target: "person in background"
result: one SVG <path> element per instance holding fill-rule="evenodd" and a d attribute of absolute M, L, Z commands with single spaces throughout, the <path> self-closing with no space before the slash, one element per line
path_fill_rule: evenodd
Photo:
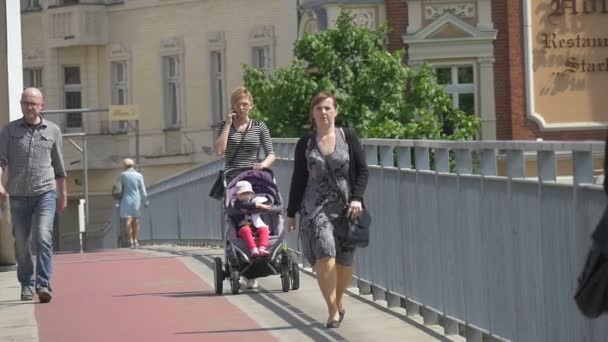
<path fill-rule="evenodd" d="M 49 303 L 52 298 L 51 278 L 53 249 L 52 236 L 55 212 L 61 213 L 67 206 L 67 197 L 66 174 L 62 153 L 62 133 L 57 125 L 40 116 L 45 104 L 42 93 L 37 88 L 27 88 L 22 92 L 21 103 L 23 117 L 9 123 L 0 134 L 0 179 L 3 172 L 8 171 L 7 187 L 0 183 L 0 200 L 10 199 L 11 213 L 17 263 L 17 275 L 21 288 L 21 301 L 32 301 L 34 288 L 41 303 Z M 32 233 L 36 235 L 36 265 L 35 274 L 31 250 Z"/>
<path fill-rule="evenodd" d="M 139 172 L 134 169 L 134 161 L 129 158 L 125 158 L 123 162 L 124 170 L 121 175 L 122 195 L 120 202 L 120 217 L 126 220 L 126 227 L 127 237 L 131 248 L 139 247 L 139 220 L 141 203 L 143 202 L 146 207 L 149 205 L 143 176 Z"/>

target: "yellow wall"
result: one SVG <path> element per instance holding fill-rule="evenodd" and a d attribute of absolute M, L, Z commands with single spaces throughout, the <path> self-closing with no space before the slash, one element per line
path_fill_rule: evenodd
<path fill-rule="evenodd" d="M 210 150 L 216 134 L 212 131 L 209 33 L 223 31 L 225 38 L 225 106 L 232 89 L 242 84 L 242 65 L 252 62 L 250 35 L 255 28 L 264 25 L 273 25 L 275 34 L 274 57 L 274 70 L 291 62 L 293 44 L 297 35 L 296 1 L 274 0 L 252 0 L 206 1 L 178 0 L 169 2 L 149 0 L 99 7 L 103 12 L 98 28 L 108 31 L 97 33 L 96 40 L 106 42 L 101 45 L 84 44 L 77 31 L 74 39 L 51 40 L 51 13 L 70 10 L 72 14 L 89 11 L 92 5 L 69 6 L 22 13 L 23 52 L 42 51 L 33 55 L 38 67 L 43 67 L 44 94 L 48 109 L 64 109 L 62 65 L 79 65 L 81 69 L 82 99 L 84 108 L 105 108 L 111 103 L 111 49 L 118 44 L 125 48 L 127 54 L 130 100 L 139 106 L 141 168 L 148 185 L 194 166 L 214 160 L 216 156 Z M 126 157 L 135 157 L 135 133 L 107 134 L 107 113 L 85 114 L 84 122 L 88 136 L 89 193 L 91 200 L 91 223 L 100 224 L 107 220 L 111 208 L 109 194 L 114 180 L 121 171 L 120 161 Z M 183 70 L 182 84 L 183 98 L 182 127 L 178 130 L 165 130 L 162 73 L 162 40 L 178 36 L 183 42 L 182 56 Z M 78 199 L 83 197 L 83 155 L 64 139 L 64 158 L 68 169 L 70 205 L 75 206 Z M 70 232 L 77 226 L 73 215 L 65 214 L 61 224 Z M 49 114 L 47 118 L 58 123 L 63 120 L 63 115 Z M 72 138 L 79 146 L 83 146 L 82 138 Z"/>

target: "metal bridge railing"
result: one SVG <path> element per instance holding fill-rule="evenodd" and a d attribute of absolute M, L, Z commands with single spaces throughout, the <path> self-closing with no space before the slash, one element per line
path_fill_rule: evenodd
<path fill-rule="evenodd" d="M 606 197 L 597 181 L 598 165 L 602 165 L 604 146 L 603 142 L 519 142 L 515 141 L 465 142 L 364 139 L 370 175 L 365 201 L 374 218 L 370 247 L 357 251 L 355 276 L 362 292 L 387 301 L 388 306 L 404 306 L 408 315 L 422 315 L 426 324 L 442 324 L 446 334 L 457 334 L 464 327 L 468 341 L 481 341 L 484 336 L 516 341 L 602 341 L 608 334 L 608 319 L 588 321 L 578 312 L 572 299 L 578 273 L 582 266 L 589 243 L 589 235 L 606 205 Z M 164 241 L 221 240 L 224 223 L 219 202 L 206 196 L 224 162 L 220 160 L 190 170 L 160 182 L 150 188 L 150 206 L 142 220 L 141 240 Z M 272 170 L 287 201 L 296 139 L 274 139 L 277 160 Z M 288 244 L 294 252 L 298 251 L 297 234 L 288 234 Z"/>

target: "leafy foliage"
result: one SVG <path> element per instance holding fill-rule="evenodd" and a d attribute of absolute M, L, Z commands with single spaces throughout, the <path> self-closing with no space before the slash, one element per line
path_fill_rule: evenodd
<path fill-rule="evenodd" d="M 416 71 L 403 63 L 404 51 L 390 53 L 385 49 L 384 38 L 387 31 L 386 25 L 376 32 L 354 25 L 352 15 L 344 10 L 337 20 L 337 28 L 306 35 L 294 45 L 295 58 L 289 66 L 279 69 L 270 77 L 260 70 L 245 65 L 244 82 L 253 94 L 256 105 L 252 115 L 266 122 L 271 131 L 273 137 L 297 137 L 310 129 L 309 112 L 310 101 L 318 92 L 326 90 L 333 92 L 340 106 L 338 120 L 340 124 L 356 128 L 361 137 L 412 139 L 474 139 L 480 126 L 479 119 L 452 107 L 451 98 L 437 82 L 432 66 L 424 65 Z"/>

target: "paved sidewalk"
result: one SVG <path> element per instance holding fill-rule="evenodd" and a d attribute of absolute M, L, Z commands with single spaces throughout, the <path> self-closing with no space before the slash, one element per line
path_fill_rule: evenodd
<path fill-rule="evenodd" d="M 237 296 L 230 295 L 227 281 L 223 297 L 215 295 L 213 288 L 212 258 L 223 253 L 222 249 L 186 247 L 157 246 L 135 250 L 116 250 L 77 254 L 62 254 L 55 257 L 54 300 L 48 304 L 18 302 L 19 292 L 15 271 L 0 272 L 0 341 L 80 342 L 85 341 L 274 341 L 454 341 L 440 334 L 438 329 L 430 328 L 404 316 L 402 312 L 385 309 L 365 297 L 349 296 L 346 302 L 348 312 L 340 329 L 327 330 L 322 323 L 326 319 L 325 307 L 315 279 L 301 272 L 301 289 L 282 293 L 279 276 L 273 276 L 260 279 L 260 289 L 246 290 Z"/>

